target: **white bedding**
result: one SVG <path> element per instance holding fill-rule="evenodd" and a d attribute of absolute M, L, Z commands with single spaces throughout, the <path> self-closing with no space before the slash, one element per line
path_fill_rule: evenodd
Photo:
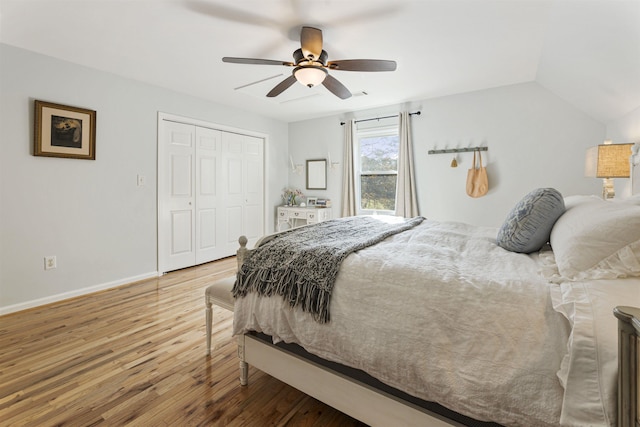
<path fill-rule="evenodd" d="M 557 374 L 567 353 L 570 325 L 565 317 L 552 308 L 550 288 L 560 286 L 549 283 L 540 275 L 539 257 L 509 252 L 495 245 L 496 229 L 476 227 L 463 224 L 426 221 L 414 229 L 391 237 L 376 245 L 352 254 L 344 261 L 333 292 L 330 324 L 319 324 L 299 309 L 290 309 L 280 297 L 263 298 L 252 294 L 235 302 L 234 335 L 254 330 L 272 335 L 274 339 L 297 343 L 318 356 L 363 370 L 386 383 L 420 398 L 437 402 L 455 411 L 482 420 L 491 420 L 510 426 L 535 426 L 558 425 L 562 409 L 568 414 L 562 421 L 575 426 L 571 408 L 563 407 L 563 388 Z M 602 425 L 601 420 L 595 420 L 591 425 Z"/>
<path fill-rule="evenodd" d="M 551 288 L 552 301 L 555 309 L 566 317 L 570 322 L 572 331 L 568 344 L 568 349 L 559 376 L 566 390 L 563 404 L 561 425 L 583 426 L 588 425 L 616 425 L 618 349 L 617 320 L 612 314 L 615 306 L 640 306 L 640 278 L 635 277 L 603 280 L 573 281 L 562 280 L 554 261 L 553 253 L 543 254 L 544 276 L 559 283 Z"/>

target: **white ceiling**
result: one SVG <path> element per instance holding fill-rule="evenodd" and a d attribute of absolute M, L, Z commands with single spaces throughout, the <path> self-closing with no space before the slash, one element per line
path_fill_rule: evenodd
<path fill-rule="evenodd" d="M 621 116 L 640 106 L 640 0 L 433 0 L 429 1 L 325 0 L 13 0 L 0 0 L 0 42 L 134 79 L 288 122 L 519 83 L 536 81 L 603 123 Z M 297 83 L 275 99 L 263 96 L 292 71 L 289 67 L 222 63 L 223 55 L 292 61 L 292 52 L 299 47 L 299 32 L 302 25 L 321 27 L 329 59 L 394 59 L 399 65 L 395 72 L 372 73 L 331 71 L 355 96 L 342 101 L 321 86 L 309 89 Z"/>

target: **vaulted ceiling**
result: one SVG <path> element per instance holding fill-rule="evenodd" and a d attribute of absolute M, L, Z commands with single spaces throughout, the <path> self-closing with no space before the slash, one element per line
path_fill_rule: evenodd
<path fill-rule="evenodd" d="M 240 0 L 236 1 L 210 0 L 0 0 L 0 42 L 242 109 L 288 122 L 525 82 L 536 81 L 599 121 L 607 122 L 640 107 L 640 0 L 413 0 Z M 371 58 L 396 60 L 398 66 L 395 72 L 368 73 L 330 70 L 330 74 L 339 80 L 355 95 L 343 101 L 321 86 L 309 88 L 296 83 L 278 97 L 268 98 L 264 95 L 291 74 L 292 68 L 272 65 L 247 65 L 223 63 L 221 57 L 230 56 L 293 61 L 292 52 L 300 46 L 299 35 L 302 24 L 323 29 L 324 45 L 330 60 Z"/>

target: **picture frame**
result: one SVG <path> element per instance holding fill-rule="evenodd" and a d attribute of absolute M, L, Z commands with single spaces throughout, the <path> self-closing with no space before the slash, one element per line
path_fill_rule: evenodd
<path fill-rule="evenodd" d="M 314 159 L 306 161 L 306 169 L 307 173 L 306 178 L 306 189 L 311 190 L 326 190 L 326 177 L 327 163 L 326 159 Z"/>
<path fill-rule="evenodd" d="M 306 203 L 308 207 L 316 207 L 317 201 L 317 197 L 307 197 L 307 203 Z"/>
<path fill-rule="evenodd" d="M 35 111 L 34 156 L 56 157 L 80 159 L 95 160 L 96 126 L 96 111 L 88 109 L 35 100 Z"/>

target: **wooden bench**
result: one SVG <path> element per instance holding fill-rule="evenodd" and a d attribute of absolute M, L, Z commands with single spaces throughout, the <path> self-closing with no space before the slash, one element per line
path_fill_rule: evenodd
<path fill-rule="evenodd" d="M 213 314 L 212 311 L 212 306 L 215 305 L 226 309 L 232 311 L 234 310 L 234 299 L 232 295 L 232 290 L 236 277 L 235 275 L 215 282 L 206 289 L 205 293 L 206 315 L 206 338 L 207 350 L 206 354 L 210 356 L 211 350 L 211 339 Z"/>

